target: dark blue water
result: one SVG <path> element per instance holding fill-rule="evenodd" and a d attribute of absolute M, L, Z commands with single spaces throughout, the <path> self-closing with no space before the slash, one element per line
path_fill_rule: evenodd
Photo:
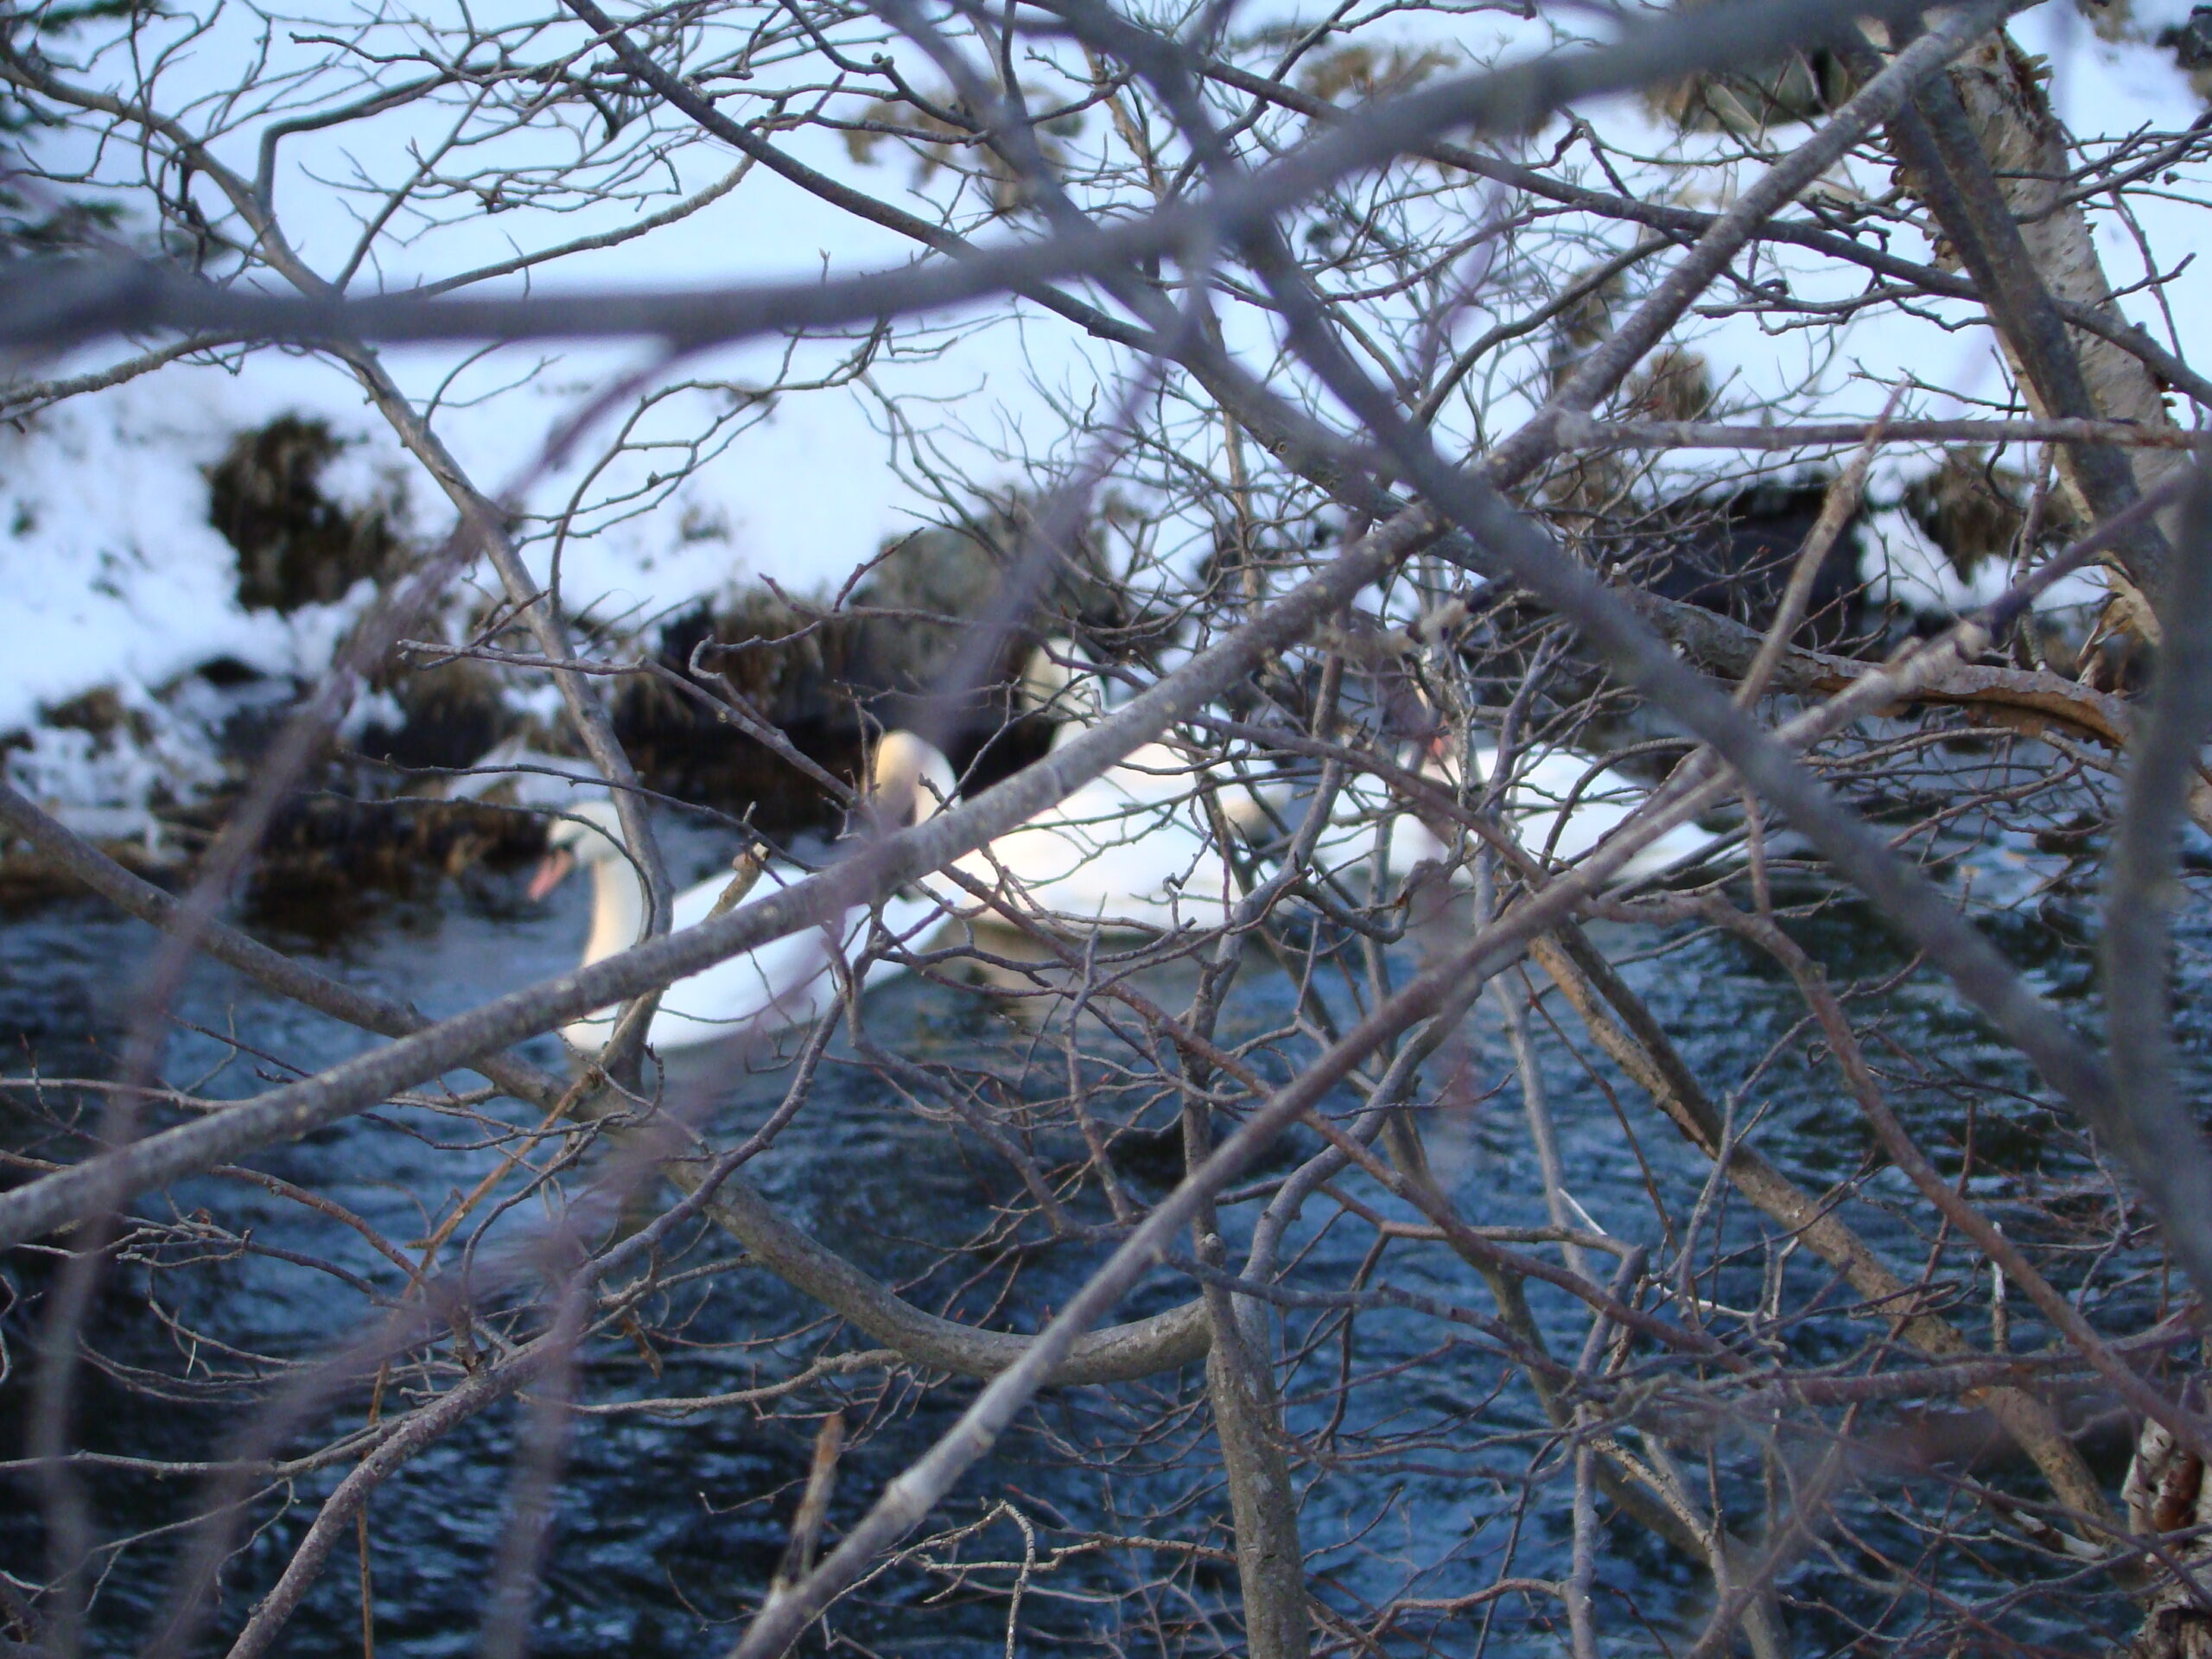
<path fill-rule="evenodd" d="M 973 1397 L 975 1383 L 868 1370 L 753 1405 L 641 1413 L 629 1404 L 760 1388 L 827 1356 L 868 1346 L 702 1228 L 672 1242 L 637 1326 L 588 1345 L 575 1390 L 532 1646 L 543 1654 L 711 1654 L 731 1642 L 778 1560 L 821 1414 L 842 1406 L 854 1431 L 829 1527 L 834 1535 Z M 945 1536 L 839 1605 L 827 1641 L 857 1653 L 1004 1653 L 1011 1589 L 1033 1555 L 1019 1610 L 1019 1651 L 1113 1652 L 1236 1647 L 1234 1577 L 1198 1373 L 1048 1396 L 933 1517 Z M 1360 1313 L 1349 1345 L 1335 1310 L 1283 1314 L 1309 1571 L 1329 1606 L 1357 1619 L 1392 1597 L 1464 1598 L 1500 1578 L 1565 1574 L 1569 1521 L 1551 1429 L 1523 1379 L 1478 1330 L 1384 1308 Z M 170 1243 L 118 1262 L 92 1338 L 77 1410 L 82 1445 L 137 1459 L 200 1459 L 253 1426 L 251 1396 L 354 1334 L 403 1293 L 400 1272 L 351 1226 L 241 1180 L 209 1178 L 141 1201 L 140 1213 L 218 1222 L 196 1251 Z M 790 1217 L 925 1307 L 1033 1330 L 1103 1250 L 1008 1221 L 1021 1186 L 981 1141 L 854 1059 L 841 1040 L 800 1117 L 748 1172 Z M 1737 944 L 1687 930 L 1599 932 L 1707 1082 L 1768 1154 L 1810 1187 L 1860 1179 L 1848 1218 L 1981 1340 L 1986 1284 L 1939 1241 L 1894 1173 L 1867 1169 L 1871 1139 L 1808 1035 L 1786 982 Z M 2039 1244 L 2063 1284 L 2094 1281 L 2101 1321 L 2121 1330 L 2155 1314 L 2163 1287 L 2135 1255 L 2101 1256 L 2062 1235 L 2066 1215 L 2098 1236 L 2097 1172 L 2075 1134 L 2037 1105 L 2031 1078 L 1936 986 L 1910 976 L 1861 1008 L 1891 1097 L 1947 1169 L 1973 1135 L 1975 1196 Z M 1936 1630 L 1949 1613 L 1910 1581 L 1936 1578 L 2013 1637 L 2068 1645 L 2124 1611 L 2102 1585 L 2013 1596 L 2012 1579 L 2056 1580 L 1982 1510 L 1964 1522 L 1978 1548 L 1933 1553 L 1932 1524 L 1963 1503 L 1954 1468 L 1871 1478 L 1784 1580 L 1804 1652 Z M 512 1402 L 476 1418 L 404 1467 L 372 1502 L 368 1569 L 378 1652 L 422 1656 L 474 1650 L 530 1415 Z M 417 899 L 389 901 L 334 938 L 264 929 L 331 971 L 442 1014 L 572 962 L 585 895 L 529 907 L 515 876 L 477 874 Z M 1599 1224 L 1664 1255 L 1707 1185 L 1707 1166 L 1585 1040 L 1570 1008 L 1552 1001 L 1533 1022 L 1572 1192 Z M 103 1075 L 152 936 L 89 901 L 56 900 L 0 918 L 0 1020 L 13 1077 Z M 497 1164 L 531 1114 L 504 1101 L 365 1115 L 253 1164 L 327 1198 L 403 1249 Z M 1080 1147 L 1065 1120 L 1020 1124 L 1017 1108 L 1065 1091 L 1064 1031 L 1033 1029 L 982 987 L 905 980 L 869 995 L 867 1036 L 908 1060 L 955 1068 L 1004 1111 L 1041 1167 L 1065 1164 Z M 1466 1066 L 1425 1126 L 1433 1164 L 1471 1222 L 1541 1223 L 1541 1187 L 1495 1016 L 1481 1013 L 1452 1058 Z M 166 1075 L 206 1096 L 239 1097 L 370 1040 L 204 967 L 179 1002 Z M 1974 882 L 1996 937 L 2062 1004 L 2087 1013 L 2088 901 L 2022 830 L 1964 825 L 1946 843 L 1952 883 Z M 1802 1308 L 1779 1335 L 1798 1363 L 1846 1358 L 1870 1337 L 1848 1294 L 1721 1187 L 1700 1213 L 1699 1294 L 1722 1308 Z M 104 1547 L 92 1633 L 101 1651 L 132 1650 L 162 1609 L 194 1483 L 106 1468 L 88 1472 Z M 1609 1651 L 1691 1639 L 1710 1600 L 1707 1580 L 1625 1521 L 1607 1529 L 1598 1611 Z M 1556 1652 L 1565 1639 L 1554 1600 L 1510 1595 L 1488 1606 L 1409 1618 L 1387 1638 L 1390 1651 Z M 790 1075 L 775 1058 L 698 1052 L 671 1065 L 665 1094 L 728 1145 L 771 1111 Z M 260 1493 L 252 1538 L 226 1574 L 220 1629 L 234 1632 L 347 1463 Z M 1254 952 L 1221 1027 L 1278 1076 L 1314 1051 L 1288 974 Z M 1783 1465 L 1744 1423 L 1694 1433 L 1675 1455 L 1752 1532 Z M 359 1651 L 363 1566 L 349 1534 L 289 1629 L 287 1652 Z M 1904 964 L 1872 917 L 1837 901 L 1792 925 L 1838 982 L 1879 979 Z M 1119 1116 L 1165 1128 L 1176 1105 L 1145 1059 L 1094 1025 L 1080 1037 L 1088 1079 Z M 1293 1285 L 1321 1289 L 1352 1283 L 1374 1235 L 1324 1199 L 1308 1205 Z M 1479 1280 L 1440 1245 L 1408 1240 L 1364 1267 L 1371 1281 L 1492 1313 Z M 521 1204 L 486 1209 L 476 1260 L 496 1268 L 606 1170 L 594 1154 Z M 0 1567 L 23 1586 L 43 1572 L 33 1488 L 19 1473 L 0 1510 Z M 3 1329 L 18 1366 L 0 1392 L 5 1453 L 22 1447 L 24 1313 L 12 1306 Z M 1537 1285 L 1530 1298 L 1553 1351 L 1572 1360 L 1587 1324 L 1567 1299 Z M 353 1386 L 285 1444 L 296 1455 L 364 1421 L 368 1397 Z M 490 1292 L 490 1322 L 520 1340 L 540 1328 L 528 1277 Z M 5 1143 L 33 1151 L 58 1144 L 16 1094 Z M 1189 1294 L 1164 1274 L 1121 1311 L 1132 1318 Z M 1147 992 L 1179 1008 L 1192 977 L 1180 968 L 1147 977 Z M 2032 1495 L 2033 1475 L 2000 1459 L 1973 1478 Z M 1171 1160 L 1130 1160 L 1132 1189 L 1156 1193 Z M 12 1291 L 35 1292 L 46 1266 L 31 1257 L 10 1268 Z M 58 1084 L 43 1109 L 93 1111 L 96 1103 Z M 419 1377 L 390 1379 L 387 1412 L 419 1398 Z M 2109 1479 L 2125 1446 L 2111 1433 L 2091 1443 Z M 1388 1214 L 1413 1217 L 1357 1179 L 1345 1190 Z M 2016 1344 L 2043 1339 L 2016 1300 Z M 1232 1244 L 1256 1211 L 1226 1213 Z M 1075 1211 L 1105 1221 L 1094 1186 Z"/>

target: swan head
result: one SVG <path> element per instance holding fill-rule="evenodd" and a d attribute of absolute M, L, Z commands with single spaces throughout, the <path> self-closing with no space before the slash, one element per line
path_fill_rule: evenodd
<path fill-rule="evenodd" d="M 527 889 L 531 901 L 542 900 L 579 866 L 589 867 L 620 857 L 623 843 L 619 816 L 613 800 L 601 798 L 574 805 L 551 825 L 547 836 L 547 853 L 534 873 Z"/>
<path fill-rule="evenodd" d="M 904 828 L 926 821 L 953 798 L 957 780 L 947 757 L 930 741 L 904 729 L 887 733 L 878 746 L 872 767 L 869 798 L 890 828 Z"/>
<path fill-rule="evenodd" d="M 1026 712 L 1042 715 L 1059 723 L 1059 736 L 1065 737 L 1102 721 L 1105 714 L 1104 689 L 1095 659 L 1074 639 L 1059 635 L 1044 641 L 1028 658 L 1020 679 L 1021 701 Z"/>

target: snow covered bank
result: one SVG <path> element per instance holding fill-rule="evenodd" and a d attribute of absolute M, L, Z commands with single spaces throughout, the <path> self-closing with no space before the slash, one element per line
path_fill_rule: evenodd
<path fill-rule="evenodd" d="M 0 664 L 0 738 L 10 781 L 90 834 L 158 838 L 157 809 L 200 798 L 226 781 L 225 732 L 289 702 L 295 681 L 318 673 L 372 592 L 365 582 L 335 600 L 283 611 L 241 603 L 238 552 L 210 521 L 207 473 L 251 417 L 225 375 L 190 371 L 70 401 L 0 431 L 0 569 L 11 625 Z M 328 482 L 334 493 L 360 493 L 366 482 L 351 449 L 334 460 Z"/>

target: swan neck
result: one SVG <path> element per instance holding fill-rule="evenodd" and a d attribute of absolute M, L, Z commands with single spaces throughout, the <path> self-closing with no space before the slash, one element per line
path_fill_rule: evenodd
<path fill-rule="evenodd" d="M 645 923 L 645 894 L 642 883 L 630 860 L 618 853 L 613 856 L 594 861 L 591 867 L 594 891 L 592 921 L 582 961 L 587 966 L 630 948 L 639 940 Z"/>

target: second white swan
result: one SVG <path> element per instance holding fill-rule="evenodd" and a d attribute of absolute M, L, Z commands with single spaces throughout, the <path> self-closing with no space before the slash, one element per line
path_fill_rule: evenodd
<path fill-rule="evenodd" d="M 871 912 L 855 906 L 828 928 L 810 927 L 723 961 L 667 988 L 649 1027 L 648 1042 L 657 1049 L 676 1049 L 810 1024 L 834 1005 L 838 989 L 828 949 L 833 936 L 841 954 L 850 956 Z M 573 869 L 582 866 L 593 877 L 593 911 L 582 965 L 588 965 L 638 944 L 646 914 L 644 883 L 624 848 L 614 804 L 604 798 L 582 803 L 551 828 L 547 855 L 530 885 L 530 897 L 543 899 Z M 953 791 L 950 767 L 934 748 L 907 734 L 893 732 L 880 745 L 872 773 L 874 798 L 901 804 L 910 823 L 928 817 Z M 894 894 L 880 907 L 884 926 L 896 938 L 913 939 L 943 913 L 940 899 L 918 890 Z M 696 926 L 714 913 L 732 882 L 720 876 L 684 890 L 672 900 L 672 931 Z M 561 1033 L 574 1047 L 596 1053 L 612 1034 L 614 1011 L 610 1007 L 570 1022 Z M 762 862 L 752 893 L 801 880 L 810 873 L 780 859 Z M 861 975 L 864 988 L 903 971 L 901 964 L 878 958 Z"/>

